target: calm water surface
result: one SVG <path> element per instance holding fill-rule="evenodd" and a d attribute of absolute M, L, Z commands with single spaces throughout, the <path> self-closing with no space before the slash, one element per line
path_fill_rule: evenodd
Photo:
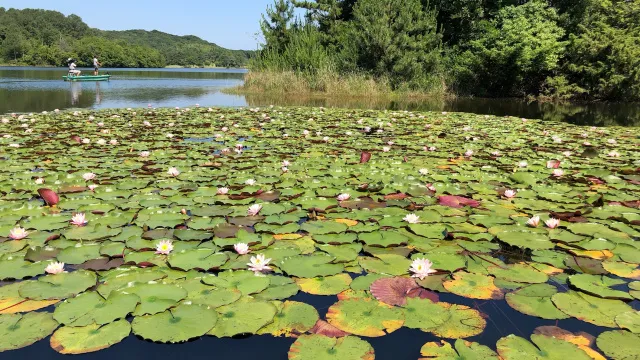
<path fill-rule="evenodd" d="M 235 95 L 222 93 L 223 89 L 240 85 L 247 70 L 238 69 L 102 69 L 102 73 L 109 73 L 114 76 L 110 82 L 85 82 L 69 83 L 61 80 L 68 70 L 63 68 L 0 67 L 0 114 L 11 112 L 36 112 L 72 108 L 89 108 L 146 107 L 150 104 L 155 107 L 192 106 L 199 103 L 203 106 L 263 106 L 272 105 L 343 107 L 398 110 L 455 111 L 497 115 L 508 115 L 528 118 L 563 121 L 584 125 L 607 125 L 640 126 L 640 103 L 562 104 L 564 105 L 529 103 L 521 100 L 500 99 L 461 98 L 453 100 L 414 100 L 394 101 L 364 98 L 326 97 L 299 97 L 275 95 Z M 90 73 L 92 69 L 81 69 L 86 73 Z"/>

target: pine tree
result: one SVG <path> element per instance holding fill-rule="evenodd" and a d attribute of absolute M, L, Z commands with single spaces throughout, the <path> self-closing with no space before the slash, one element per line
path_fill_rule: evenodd
<path fill-rule="evenodd" d="M 273 6 L 269 6 L 266 11 L 266 17 L 263 13 L 260 26 L 264 37 L 266 49 L 279 53 L 283 53 L 290 40 L 291 24 L 294 14 L 294 8 L 292 3 L 288 0 L 275 0 Z"/>

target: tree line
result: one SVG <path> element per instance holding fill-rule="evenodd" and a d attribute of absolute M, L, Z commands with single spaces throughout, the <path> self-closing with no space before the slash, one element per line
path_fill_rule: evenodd
<path fill-rule="evenodd" d="M 78 66 L 91 66 L 93 56 L 98 56 L 104 67 L 139 67 L 143 68 L 164 67 L 168 65 L 237 67 L 244 66 L 252 55 L 253 51 L 233 50 L 225 49 L 194 36 L 178 36 L 156 31 L 135 30 L 123 31 L 104 31 L 91 28 L 76 15 L 66 16 L 59 12 L 39 9 L 7 9 L 0 7 L 0 63 L 23 65 L 41 65 L 64 66 L 67 58 L 76 58 Z"/>
<path fill-rule="evenodd" d="M 394 89 L 428 91 L 436 89 L 462 95 L 493 97 L 531 96 L 561 99 L 640 101 L 640 0 L 342 0 L 275 0 L 265 13 L 261 22 L 264 44 L 251 66 L 258 70 L 294 71 L 311 77 L 320 72 L 337 72 L 341 74 L 363 73 L 390 82 Z"/>

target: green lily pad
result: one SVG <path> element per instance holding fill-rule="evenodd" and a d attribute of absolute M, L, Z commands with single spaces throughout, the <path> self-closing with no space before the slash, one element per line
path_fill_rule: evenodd
<path fill-rule="evenodd" d="M 640 354 L 640 335 L 631 333 L 627 331 L 616 330 L 604 332 L 599 335 L 596 341 L 597 345 L 605 354 L 613 359 L 620 360 L 633 360 L 638 359 L 638 354 Z"/>
<path fill-rule="evenodd" d="M 560 360 L 565 359 L 587 360 L 591 359 L 587 354 L 576 345 L 567 341 L 550 337 L 535 334 L 531 336 L 532 343 L 525 339 L 512 334 L 502 338 L 497 343 L 497 349 L 500 356 L 505 360 L 538 359 Z"/>
<path fill-rule="evenodd" d="M 610 299 L 603 299 L 579 292 L 573 291 L 569 291 L 564 293 L 559 293 L 552 296 L 552 300 L 555 306 L 563 312 L 568 315 L 599 326 L 616 327 L 615 318 L 620 314 L 634 310 L 623 301 Z"/>
<path fill-rule="evenodd" d="M 587 293 L 604 298 L 630 300 L 634 298 L 628 293 L 623 291 L 611 289 L 610 287 L 627 283 L 623 280 L 610 278 L 600 274 L 600 276 L 587 274 L 577 274 L 569 276 L 569 282 L 577 288 Z"/>
<path fill-rule="evenodd" d="M 277 308 L 277 312 L 272 322 L 258 331 L 258 334 L 270 334 L 274 336 L 296 336 L 305 333 L 315 325 L 319 318 L 317 310 L 312 306 L 301 302 L 291 301 L 286 301 L 282 303 L 273 303 Z"/>
<path fill-rule="evenodd" d="M 295 279 L 295 281 L 302 291 L 314 295 L 336 295 L 349 288 L 352 281 L 352 278 L 346 272 L 338 275 L 312 278 L 301 278 Z"/>
<path fill-rule="evenodd" d="M 435 303 L 428 299 L 412 298 L 407 298 L 406 303 L 403 307 L 405 310 L 405 326 L 409 328 L 419 329 L 426 332 L 431 332 L 440 337 L 449 338 L 464 338 L 474 336 L 480 334 L 486 326 L 486 322 L 478 311 L 463 305 L 451 304 L 443 302 Z"/>
<path fill-rule="evenodd" d="M 160 313 L 175 305 L 187 296 L 187 291 L 177 286 L 169 284 L 165 284 L 150 282 L 152 283 L 137 283 L 125 288 L 118 290 L 122 294 L 135 294 L 140 298 L 140 302 L 134 310 L 133 315 L 137 316 Z"/>
<path fill-rule="evenodd" d="M 505 298 L 508 304 L 513 308 L 518 311 L 528 315 L 535 316 L 545 319 L 565 319 L 570 317 L 555 307 L 550 298 L 558 292 L 554 286 L 547 284 L 533 284 L 511 293 L 506 294 Z"/>
<path fill-rule="evenodd" d="M 443 285 L 445 289 L 457 295 L 470 298 L 479 299 L 503 299 L 503 294 L 501 290 L 494 285 L 494 278 L 486 275 L 463 272 L 457 272 L 453 274 L 453 280 L 445 281 Z"/>
<path fill-rule="evenodd" d="M 470 342 L 459 339 L 454 342 L 455 349 L 451 344 L 445 341 L 437 342 L 430 342 L 423 345 L 420 351 L 422 356 L 426 359 L 443 360 L 455 360 L 459 359 L 478 360 L 491 359 L 496 360 L 500 359 L 494 351 L 487 347 L 474 342 Z"/>
<path fill-rule="evenodd" d="M 338 338 L 333 338 L 321 335 L 302 335 L 292 344 L 288 354 L 289 360 L 304 360 L 308 359 L 323 360 L 331 360 L 335 359 L 348 360 L 374 360 L 374 349 L 369 343 L 354 336 L 349 336 Z"/>
<path fill-rule="evenodd" d="M 26 314 L 4 314 L 0 315 L 0 346 L 0 352 L 22 348 L 30 345 L 48 336 L 58 327 L 58 323 L 53 319 L 52 314 L 44 312 L 31 312 Z"/>
<path fill-rule="evenodd" d="M 49 275 L 41 277 L 36 281 L 25 283 L 19 290 L 21 296 L 25 298 L 36 300 L 40 300 L 63 299 L 80 293 L 96 284 L 96 276 L 93 272 L 80 270 L 72 273 L 62 273 L 54 275 Z"/>
<path fill-rule="evenodd" d="M 244 295 L 258 293 L 266 289 L 270 284 L 270 277 L 256 277 L 252 271 L 229 271 L 220 273 L 217 277 L 211 276 L 204 277 L 202 280 L 205 284 L 213 285 L 219 287 L 239 290 Z"/>
<path fill-rule="evenodd" d="M 397 308 L 369 298 L 357 299 L 341 300 L 330 307 L 327 312 L 326 318 L 329 323 L 339 329 L 349 333 L 362 336 L 375 337 L 383 336 L 398 329 L 403 325 L 405 320 L 402 311 Z"/>
<path fill-rule="evenodd" d="M 175 252 L 170 255 L 168 259 L 168 262 L 171 267 L 186 270 L 197 269 L 206 271 L 219 268 L 229 259 L 228 255 L 224 253 L 219 253 L 211 249 L 191 249 L 179 252 Z"/>
<path fill-rule="evenodd" d="M 286 273 L 291 276 L 306 278 L 311 278 L 321 276 L 326 276 L 335 275 L 342 272 L 345 267 L 341 264 L 336 264 L 330 263 L 336 258 L 330 255 L 321 253 L 314 253 L 314 254 L 307 256 L 302 255 L 289 257 L 285 258 L 278 266 Z"/>
<path fill-rule="evenodd" d="M 616 316 L 615 321 L 617 325 L 621 328 L 627 329 L 634 333 L 640 333 L 640 311 L 633 311 L 629 312 L 622 313 Z"/>
<path fill-rule="evenodd" d="M 232 304 L 220 307 L 216 309 L 218 313 L 218 320 L 214 327 L 207 333 L 217 337 L 230 337 L 235 335 L 248 333 L 253 334 L 257 333 L 259 329 L 274 321 L 274 318 L 277 313 L 277 307 L 269 302 L 250 300 L 248 301 L 239 301 Z"/>
<path fill-rule="evenodd" d="M 97 292 L 86 292 L 73 298 L 64 301 L 57 306 L 54 313 L 54 317 L 59 323 L 71 326 L 86 326 L 94 323 L 99 325 L 103 325 L 111 322 L 117 319 L 125 318 L 129 313 L 133 312 L 139 302 L 138 296 L 133 294 L 111 293 L 107 299 L 102 298 Z"/>
<path fill-rule="evenodd" d="M 167 343 L 173 343 L 184 342 L 204 335 L 214 327 L 218 319 L 216 311 L 204 305 L 193 305 L 182 304 L 178 306 L 160 313 L 135 317 L 132 323 L 132 327 L 133 333 L 145 339 L 158 342 Z"/>
<path fill-rule="evenodd" d="M 55 351 L 64 354 L 81 354 L 103 350 L 120 342 L 129 335 L 131 331 L 131 327 L 128 321 L 124 320 L 118 320 L 118 321 L 104 325 L 93 324 L 80 327 L 72 327 L 66 326 L 59 329 L 53 334 L 50 340 L 51 346 Z"/>

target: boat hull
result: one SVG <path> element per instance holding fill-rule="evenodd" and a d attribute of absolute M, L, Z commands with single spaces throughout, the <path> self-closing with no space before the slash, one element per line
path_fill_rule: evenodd
<path fill-rule="evenodd" d="M 63 76 L 63 80 L 66 81 L 107 81 L 110 79 L 111 75 L 99 75 L 95 76 L 91 75 L 82 75 L 78 76 Z"/>

